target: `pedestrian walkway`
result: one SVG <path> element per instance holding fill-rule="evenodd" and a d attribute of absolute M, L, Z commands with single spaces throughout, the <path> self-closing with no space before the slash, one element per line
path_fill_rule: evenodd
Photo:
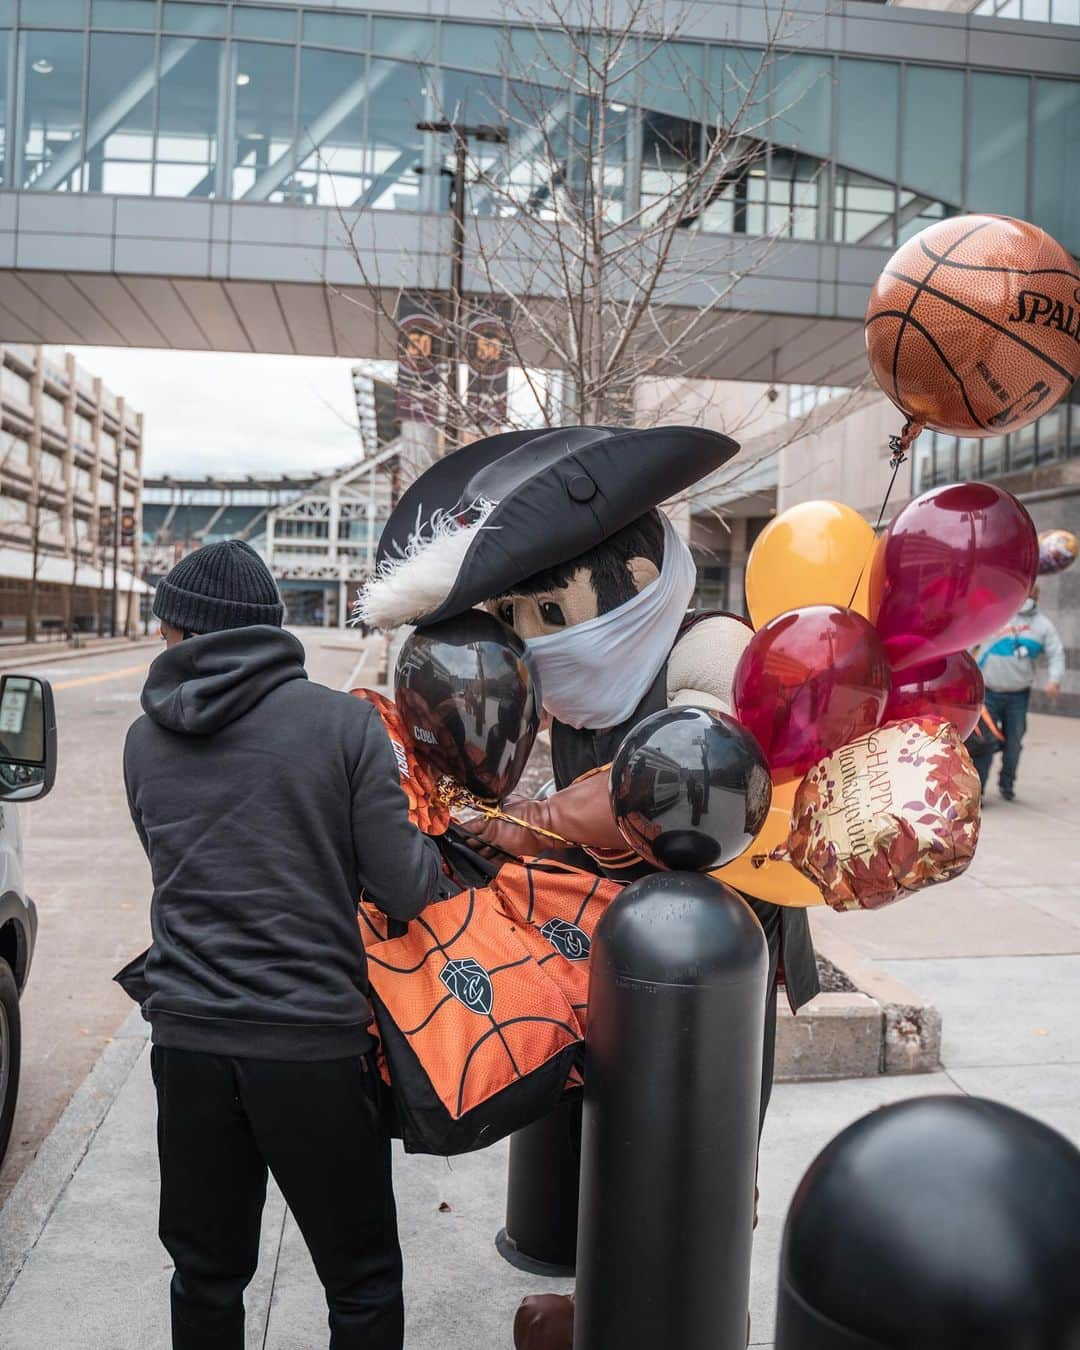
<path fill-rule="evenodd" d="M 778 1085 L 763 1138 L 760 1212 L 752 1287 L 753 1346 L 772 1345 L 774 1292 L 783 1219 L 794 1188 L 815 1154 L 846 1124 L 888 1102 L 933 1092 L 985 1094 L 1028 1111 L 1080 1142 L 1080 799 L 1074 770 L 1080 751 L 1080 721 L 1034 717 L 1020 773 L 1017 802 L 1008 806 L 991 791 L 978 855 L 969 875 L 877 914 L 837 915 L 816 910 L 813 921 L 936 1002 L 944 1017 L 944 1071 L 930 1076 Z M 130 1019 L 0 1214 L 0 1292 L 19 1270 L 0 1312 L 0 1344 L 7 1350 L 146 1350 L 167 1345 L 168 1259 L 156 1241 L 154 1107 L 143 1028 Z M 503 1217 L 506 1150 L 505 1145 L 454 1161 L 399 1156 L 396 1174 L 407 1272 L 408 1350 L 510 1350 L 512 1316 L 521 1296 L 546 1284 L 509 1268 L 495 1254 L 493 1239 Z M 249 1297 L 248 1350 L 311 1350 L 327 1342 L 321 1293 L 294 1223 L 275 1194 L 268 1205 L 260 1268 Z M 103 1097 L 113 1101 L 88 1144 L 80 1140 L 78 1115 L 93 1120 Z M 49 1166 L 66 1185 L 49 1184 Z"/>
<path fill-rule="evenodd" d="M 101 654 L 151 640 L 142 632 L 126 637 L 82 635 L 75 641 L 63 640 L 43 640 L 33 643 L 17 640 L 0 640 L 0 670 L 17 669 L 32 669 L 38 666 L 51 666 L 57 663 Z M 156 631 L 151 639 L 157 641 Z"/>

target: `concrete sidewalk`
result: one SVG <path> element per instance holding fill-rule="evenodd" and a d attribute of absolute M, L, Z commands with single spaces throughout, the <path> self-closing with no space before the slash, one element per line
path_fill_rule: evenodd
<path fill-rule="evenodd" d="M 816 910 L 813 921 L 933 1000 L 944 1014 L 944 1072 L 935 1075 L 779 1086 L 774 1093 L 761 1156 L 761 1219 L 756 1240 L 752 1303 L 754 1346 L 771 1346 L 775 1281 L 783 1219 L 795 1186 L 815 1154 L 845 1125 L 884 1103 L 931 1092 L 963 1092 L 991 1096 L 1028 1111 L 1080 1142 L 1080 807 L 1075 768 L 1080 751 L 1080 721 L 1033 717 L 1020 777 L 1018 802 L 1008 806 L 990 791 L 978 856 L 968 876 L 878 914 L 838 915 Z M 156 1176 L 153 1099 L 143 1025 L 129 1018 L 0 1212 L 0 1299 L 0 1344 L 7 1350 L 150 1350 L 167 1345 L 168 1262 L 155 1234 Z M 546 1284 L 502 1264 L 491 1242 L 502 1222 L 506 1151 L 505 1145 L 455 1161 L 399 1157 L 397 1179 L 407 1278 L 408 1346 L 413 1350 L 509 1350 L 513 1312 L 522 1295 Z M 310 1350 L 326 1343 L 324 1303 L 303 1244 L 278 1195 L 267 1205 L 261 1266 L 248 1298 L 250 1350 Z"/>

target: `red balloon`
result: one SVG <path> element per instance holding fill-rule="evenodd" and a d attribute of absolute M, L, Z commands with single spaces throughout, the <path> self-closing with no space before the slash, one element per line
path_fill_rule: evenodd
<path fill-rule="evenodd" d="M 763 624 L 748 644 L 736 668 L 733 693 L 737 717 L 759 740 L 777 782 L 799 776 L 826 755 L 877 726 L 886 703 L 891 675 L 880 637 L 871 624 L 851 610 L 831 605 L 816 605 L 788 611 Z"/>
<path fill-rule="evenodd" d="M 874 556 L 870 580 L 870 610 L 894 671 L 971 647 L 998 631 L 1026 598 L 1037 576 L 1038 542 L 1034 524 L 1024 507 L 1008 491 L 991 484 L 972 482 L 931 489 L 904 506 L 891 523 Z"/>
<path fill-rule="evenodd" d="M 977 663 L 968 652 L 958 652 L 894 673 L 882 723 L 936 716 L 954 724 L 962 741 L 969 736 L 977 723 L 984 697 L 984 680 Z"/>

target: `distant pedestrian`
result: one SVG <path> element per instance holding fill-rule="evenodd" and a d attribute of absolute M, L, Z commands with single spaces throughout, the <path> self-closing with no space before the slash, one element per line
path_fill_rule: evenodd
<path fill-rule="evenodd" d="M 243 1350 L 245 1288 L 256 1270 L 268 1169 L 277 1181 L 303 1235 L 327 1295 L 331 1350 L 400 1350 L 403 1340 L 401 1269 L 387 1135 L 379 1108 L 365 958 L 356 920 L 360 892 L 398 920 L 414 918 L 437 893 L 441 870 L 435 846 L 410 824 L 392 747 L 372 704 L 307 681 L 302 645 L 282 629 L 283 608 L 273 577 L 256 553 L 241 541 L 204 546 L 177 564 L 158 587 L 153 605 L 167 648 L 152 664 L 142 696 L 144 714 L 129 731 L 123 764 L 131 813 L 153 873 L 152 933 L 140 998 L 152 1031 L 161 1177 L 160 1236 L 175 1264 L 171 1295 L 173 1350 Z"/>
<path fill-rule="evenodd" d="M 1036 678 L 1036 664 L 1044 656 L 1048 664 L 1048 681 L 1044 689 L 1053 699 L 1058 696 L 1065 671 L 1064 648 L 1055 626 L 1039 609 L 1037 584 L 1020 610 L 996 637 L 975 651 L 986 685 L 985 701 L 987 710 L 1000 728 L 1004 738 L 999 783 L 1002 797 L 1011 803 L 1015 798 L 1015 781 L 1032 688 Z M 993 751 L 973 757 L 985 793 L 990 774 Z"/>

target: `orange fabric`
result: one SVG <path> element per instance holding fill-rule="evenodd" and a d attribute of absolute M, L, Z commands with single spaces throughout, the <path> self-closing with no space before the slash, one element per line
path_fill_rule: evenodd
<path fill-rule="evenodd" d="M 591 941 L 600 918 L 622 887 L 618 884 L 564 865 L 547 862 L 533 866 L 504 865 L 489 887 L 501 898 L 505 909 L 521 920 L 520 936 L 550 979 L 556 983 L 574 1010 L 584 1036 L 587 1011 Z"/>
<path fill-rule="evenodd" d="M 436 792 L 437 782 L 435 775 L 417 757 L 406 734 L 400 712 L 394 702 L 372 690 L 357 689 L 352 691 L 353 696 L 364 699 L 375 707 L 389 736 L 398 764 L 400 782 L 408 800 L 410 820 L 425 834 L 435 836 L 444 834 L 450 825 L 450 809 L 438 801 Z"/>
<path fill-rule="evenodd" d="M 360 906 L 360 929 L 367 953 L 370 985 L 394 1025 L 409 1044 L 443 1106 L 455 1120 L 584 1039 L 588 991 L 588 959 L 596 924 L 621 886 L 570 867 L 544 863 L 505 866 L 491 884 L 430 905 L 402 937 L 388 937 L 386 917 L 366 903 Z M 572 1072 L 567 1086 L 580 1086 L 580 1075 Z"/>

